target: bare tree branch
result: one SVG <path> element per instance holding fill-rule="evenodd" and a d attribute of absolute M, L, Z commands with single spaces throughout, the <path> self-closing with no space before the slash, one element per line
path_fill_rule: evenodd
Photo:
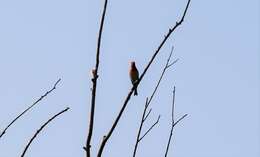
<path fill-rule="evenodd" d="M 93 132 L 94 118 L 95 113 L 95 109 L 96 91 L 98 75 L 99 61 L 100 49 L 102 36 L 103 28 L 105 17 L 107 5 L 107 0 L 105 0 L 104 7 L 102 15 L 101 22 L 100 26 L 98 39 L 97 44 L 96 62 L 95 70 L 94 68 L 92 71 L 93 76 L 92 81 L 93 85 L 92 89 L 91 106 L 90 118 L 88 134 L 85 147 L 82 147 L 85 149 L 86 153 L 86 157 L 90 157 L 91 155 L 90 151 L 91 145 L 91 140 Z"/>
<path fill-rule="evenodd" d="M 133 92 L 137 87 L 142 80 L 147 71 L 157 55 L 161 49 L 162 47 L 170 36 L 175 30 L 177 27 L 181 25 L 183 21 L 190 3 L 190 0 L 188 0 L 188 2 L 186 6 L 185 10 L 180 21 L 176 23 L 174 27 L 169 29 L 169 31 L 157 49 L 148 63 L 142 74 L 140 76 L 139 80 L 133 85 L 124 102 L 121 109 L 114 122 L 111 128 L 107 134 L 103 139 L 99 148 L 97 157 L 101 157 L 103 150 L 108 140 L 111 136 L 121 117 L 130 99 Z"/>
<path fill-rule="evenodd" d="M 168 68 L 175 64 L 179 59 L 176 59 L 176 60 L 172 62 L 172 63 L 167 66 L 167 68 Z"/>
<path fill-rule="evenodd" d="M 148 117 L 151 110 L 151 108 L 149 111 L 147 115 L 148 116 L 145 116 L 147 108 L 148 108 L 148 98 L 146 98 L 146 103 L 145 103 L 143 112 L 141 122 L 139 127 L 138 132 L 136 139 L 135 147 L 134 148 L 133 157 L 135 157 L 137 149 L 139 143 L 139 139 L 141 134 L 142 129 L 145 119 Z"/>
<path fill-rule="evenodd" d="M 160 115 L 159 114 L 157 121 L 149 128 L 139 140 L 140 141 L 151 131 L 156 124 L 158 124 L 158 123 L 160 119 Z"/>
<path fill-rule="evenodd" d="M 189 115 L 187 114 L 184 115 L 176 121 L 173 125 L 174 128 L 181 120 L 182 120 L 187 116 Z"/>
<path fill-rule="evenodd" d="M 145 117 L 144 116 L 143 122 L 147 119 L 150 114 L 152 110 L 153 109 L 150 109 Z M 148 107 L 147 105 L 146 109 Z"/>
<path fill-rule="evenodd" d="M 15 118 L 10 122 L 2 132 L 0 136 L 0 140 L 1 138 L 6 132 L 9 127 L 14 124 L 15 120 L 16 121 L 23 115 L 32 108 L 44 98 L 54 90 L 55 90 L 57 85 L 61 80 L 62 79 L 58 79 L 54 85 L 53 88 L 48 91 L 37 100 L 30 106 L 27 108 Z"/>
<path fill-rule="evenodd" d="M 150 104 L 159 86 L 164 75 L 166 71 L 170 66 L 169 65 L 172 55 L 173 51 L 173 46 L 171 50 L 171 51 L 167 59 L 167 61 L 163 69 L 159 79 L 157 83 L 149 100 L 147 98 L 145 105 L 144 105 L 145 107 L 143 111 L 143 113 L 139 128 L 136 140 L 134 149 L 133 156 L 134 157 L 136 156 L 136 153 L 140 139 L 140 135 L 142 131 L 143 125 L 143 124 L 149 115 L 152 109 L 151 108 L 145 117 L 146 111 Z M 177 60 L 172 63 L 175 63 L 179 60 Z"/>
<path fill-rule="evenodd" d="M 169 148 L 171 141 L 173 133 L 173 130 L 176 125 L 189 114 L 186 114 L 184 115 L 175 122 L 174 117 L 174 113 L 175 99 L 175 93 L 176 89 L 174 86 L 173 94 L 172 109 L 172 117 L 171 130 L 169 136 L 167 145 L 165 153 L 165 157 L 167 157 Z"/>
<path fill-rule="evenodd" d="M 164 68 L 162 72 L 155 88 L 149 100 L 147 105 L 149 106 L 151 101 L 152 101 L 152 99 L 154 96 L 159 86 L 164 75 L 166 71 L 170 66 L 169 65 L 170 59 L 171 59 L 174 47 L 172 47 L 171 51 L 166 63 Z M 172 65 L 176 63 L 178 60 L 178 59 L 174 61 L 173 64 L 170 65 Z"/>
<path fill-rule="evenodd" d="M 175 103 L 175 99 L 176 87 L 174 86 L 173 94 L 172 105 L 172 124 L 176 123 L 174 121 L 174 115 Z"/>
<path fill-rule="evenodd" d="M 42 130 L 44 127 L 48 125 L 48 123 L 49 123 L 54 119 L 60 115 L 70 109 L 69 108 L 68 106 L 67 108 L 63 110 L 56 114 L 43 124 L 40 128 L 40 130 L 39 128 L 30 140 L 28 144 L 26 146 L 21 156 L 22 157 L 24 157 L 26 152 L 28 149 L 30 145 L 36 137 Z"/>

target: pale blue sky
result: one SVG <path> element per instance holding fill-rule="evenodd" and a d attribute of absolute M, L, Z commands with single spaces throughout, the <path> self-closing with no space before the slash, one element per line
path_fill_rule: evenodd
<path fill-rule="evenodd" d="M 105 148 L 104 155 L 108 157 L 132 156 L 134 142 L 145 97 L 150 95 L 163 65 L 173 44 L 175 46 L 174 57 L 181 60 L 167 73 L 152 104 L 153 110 L 149 122 L 156 120 L 158 114 L 162 115 L 160 123 L 141 143 L 137 155 L 143 157 L 160 157 L 164 152 L 170 127 L 171 91 L 176 85 L 176 116 L 179 117 L 187 112 L 189 116 L 175 129 L 172 146 L 168 156 L 188 157 L 260 157 L 260 107 L 260 75 L 259 55 L 260 49 L 260 5 L 258 0 L 222 0 L 214 1 L 192 0 L 185 21 L 167 42 L 148 72 L 139 87 L 139 97 L 133 97 L 108 144 Z M 1 106 L 0 115 L 0 131 L 4 128 L 13 117 L 19 113 L 51 87 L 58 78 L 62 78 L 62 82 L 55 91 L 21 119 L 9 130 L 0 142 L 0 157 L 15 157 L 20 155 L 29 139 L 42 123 L 55 113 L 70 105 L 71 110 L 57 119 L 44 130 L 32 144 L 27 153 L 27 157 L 69 157 L 85 155 L 82 147 L 85 143 L 90 103 L 90 70 L 94 65 L 97 35 L 101 13 L 103 6 L 103 1 L 77 0 L 46 0 L 42 1 L 26 0 L 21 1 L 15 0 L 6 1 L 0 0 L 0 102 Z M 92 145 L 95 153 L 101 141 L 101 137 L 107 132 L 116 116 L 131 85 L 128 76 L 128 64 L 130 60 L 135 60 L 140 72 L 144 67 L 170 27 L 179 19 L 186 4 L 183 0 L 174 1 L 168 0 L 109 0 L 104 28 L 100 60 L 100 78 L 98 84 L 95 131 Z"/>

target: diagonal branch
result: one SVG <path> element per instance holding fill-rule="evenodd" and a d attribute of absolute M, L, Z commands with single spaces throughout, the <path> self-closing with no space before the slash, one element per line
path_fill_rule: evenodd
<path fill-rule="evenodd" d="M 133 156 L 134 157 L 136 156 L 136 152 L 138 147 L 141 131 L 142 133 L 143 124 L 149 115 L 152 109 L 151 108 L 145 117 L 146 111 L 150 104 L 159 86 L 164 75 L 166 71 L 170 66 L 169 67 L 173 51 L 173 46 L 169 55 L 166 63 L 163 69 L 159 79 L 157 83 L 149 100 L 147 102 L 146 100 L 145 108 L 144 108 L 142 117 L 138 132 L 135 145 L 134 149 Z M 175 63 L 179 60 L 177 58 L 177 60 L 173 62 L 174 63 Z M 170 64 L 173 65 L 172 63 Z"/>
<path fill-rule="evenodd" d="M 2 132 L 0 136 L 0 140 L 1 138 L 6 132 L 9 127 L 13 125 L 15 121 L 16 121 L 23 115 L 32 108 L 44 98 L 54 90 L 55 90 L 57 85 L 61 80 L 62 79 L 58 79 L 54 85 L 53 88 L 48 91 L 37 100 L 30 106 L 27 108 L 15 118 L 10 122 Z"/>
<path fill-rule="evenodd" d="M 155 88 L 148 102 L 148 106 L 149 106 L 158 88 L 165 73 L 167 69 L 171 67 L 171 65 L 175 64 L 178 60 L 177 58 L 173 63 L 169 64 L 171 63 L 169 63 L 172 56 L 173 51 L 174 47 L 173 46 L 169 55 L 166 63 L 164 69 L 163 69 L 159 79 Z"/>
<path fill-rule="evenodd" d="M 153 109 L 150 109 L 147 114 L 147 116 L 146 114 L 142 121 L 144 122 L 148 117 L 150 114 L 152 110 Z M 148 107 L 147 105 L 146 109 Z M 144 111 L 144 113 L 145 113 L 145 112 Z"/>
<path fill-rule="evenodd" d="M 100 26 L 98 39 L 97 46 L 96 60 L 96 64 L 95 69 L 92 70 L 93 77 L 92 80 L 93 85 L 92 89 L 91 106 L 90 118 L 88 134 L 85 147 L 82 147 L 85 149 L 86 153 L 86 157 L 90 157 L 90 154 L 91 140 L 93 132 L 94 118 L 95 109 L 96 91 L 98 75 L 99 61 L 100 49 L 102 36 L 103 28 L 105 17 L 107 5 L 107 0 L 105 0 L 104 7 L 102 15 L 101 22 Z"/>
<path fill-rule="evenodd" d="M 26 152 L 33 141 L 36 137 L 42 130 L 44 127 L 48 125 L 48 123 L 49 123 L 54 119 L 63 113 L 69 110 L 69 107 L 67 107 L 67 108 L 63 110 L 56 114 L 43 124 L 40 128 L 40 130 L 39 128 L 30 140 L 28 144 L 26 146 L 21 156 L 22 157 L 24 157 Z"/>
<path fill-rule="evenodd" d="M 140 141 L 151 131 L 156 124 L 158 124 L 158 123 L 160 119 L 160 115 L 159 114 L 157 121 L 149 128 L 139 140 Z"/>
<path fill-rule="evenodd" d="M 135 157 L 137 149 L 139 142 L 139 140 L 141 133 L 144 122 L 149 115 L 151 111 L 151 108 L 149 111 L 147 115 L 145 116 L 147 108 L 148 108 L 148 98 L 146 98 L 146 103 L 145 103 L 143 112 L 141 121 L 138 131 L 136 139 L 135 147 L 134 148 L 133 157 Z"/>
<path fill-rule="evenodd" d="M 188 117 L 188 114 L 184 114 L 183 116 L 176 121 L 173 125 L 174 128 L 181 120 L 183 120 L 187 115 Z"/>
<path fill-rule="evenodd" d="M 111 128 L 107 134 L 103 139 L 99 148 L 97 157 L 101 157 L 103 150 L 108 140 L 111 136 L 121 117 L 130 99 L 133 92 L 137 87 L 142 80 L 147 71 L 157 55 L 160 51 L 163 46 L 172 33 L 176 30 L 177 27 L 181 25 L 183 21 L 190 3 L 190 0 L 188 0 L 188 2 L 186 6 L 185 10 L 180 21 L 176 23 L 174 27 L 169 29 L 169 31 L 162 41 L 157 49 L 148 63 L 142 74 L 141 73 L 139 80 L 135 83 L 137 84 L 133 85 L 124 102 L 121 109 L 114 122 Z"/>
<path fill-rule="evenodd" d="M 169 136 L 167 145 L 165 155 L 165 157 L 167 157 L 169 148 L 171 141 L 173 133 L 173 130 L 176 125 L 188 115 L 189 114 L 186 114 L 184 115 L 175 122 L 174 119 L 174 113 L 175 99 L 175 93 L 176 89 L 174 86 L 173 94 L 172 109 L 172 119 L 171 130 Z"/>
<path fill-rule="evenodd" d="M 176 59 L 176 60 L 169 64 L 167 67 L 168 68 L 175 64 L 179 59 Z"/>

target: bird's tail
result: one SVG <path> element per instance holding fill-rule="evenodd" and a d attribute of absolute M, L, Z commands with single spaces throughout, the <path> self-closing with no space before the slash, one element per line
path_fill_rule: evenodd
<path fill-rule="evenodd" d="M 134 94 L 134 96 L 137 96 L 138 95 L 137 90 L 138 89 L 135 89 Z"/>

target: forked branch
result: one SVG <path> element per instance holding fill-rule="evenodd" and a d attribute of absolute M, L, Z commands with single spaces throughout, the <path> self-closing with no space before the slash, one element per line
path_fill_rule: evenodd
<path fill-rule="evenodd" d="M 140 141 L 152 130 L 155 125 L 157 125 L 160 119 L 160 115 L 159 115 L 156 122 L 151 126 L 150 127 L 144 134 L 143 136 L 138 139 L 138 141 Z"/>
<path fill-rule="evenodd" d="M 175 122 L 174 118 L 174 114 L 175 100 L 175 93 L 176 89 L 174 86 L 173 94 L 172 109 L 172 119 L 171 128 L 169 136 L 167 145 L 165 153 L 165 157 L 167 157 L 169 149 L 169 148 L 171 141 L 173 133 L 173 130 L 176 125 L 188 115 L 189 114 L 186 114 L 184 115 Z"/>

